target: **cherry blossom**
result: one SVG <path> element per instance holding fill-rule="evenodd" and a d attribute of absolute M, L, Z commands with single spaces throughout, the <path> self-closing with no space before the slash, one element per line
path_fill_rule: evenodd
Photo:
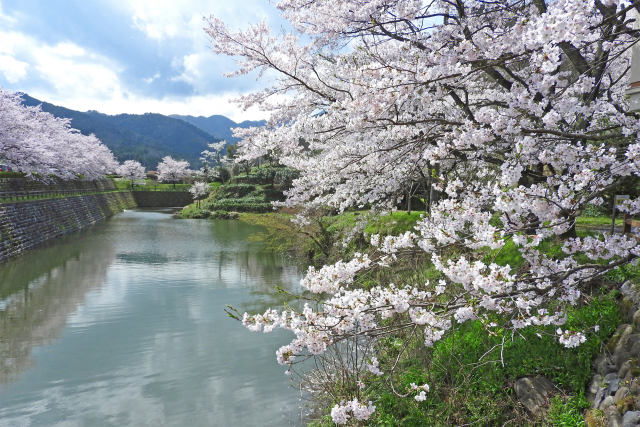
<path fill-rule="evenodd" d="M 133 160 L 125 160 L 116 170 L 116 172 L 123 177 L 131 181 L 131 185 L 133 186 L 133 181 L 137 179 L 144 179 L 146 175 L 144 166 L 140 162 Z"/>
<path fill-rule="evenodd" d="M 105 174 L 114 172 L 118 166 L 112 152 L 93 135 L 84 135 L 72 128 L 70 119 L 57 118 L 42 110 L 40 106 L 30 107 L 22 105 L 20 95 L 0 88 L 0 163 L 22 173 L 31 178 L 47 180 L 53 175 L 63 179 L 95 179 L 102 178 Z"/>
<path fill-rule="evenodd" d="M 158 174 L 158 180 L 162 182 L 177 182 L 191 175 L 193 173 L 189 169 L 189 163 L 185 161 L 176 160 L 169 156 L 165 156 L 157 166 Z"/>
<path fill-rule="evenodd" d="M 490 330 L 498 313 L 502 326 L 514 329 L 565 324 L 567 308 L 583 302 L 583 289 L 610 270 L 639 259 L 640 247 L 635 239 L 614 235 L 576 237 L 575 221 L 589 205 L 602 204 L 623 181 L 640 176 L 640 116 L 630 111 L 625 92 L 629 85 L 631 48 L 640 37 L 633 28 L 640 5 L 637 1 L 561 0 L 499 1 L 461 0 L 457 1 L 377 0 L 368 1 L 282 0 L 277 5 L 296 32 L 274 36 L 265 22 L 234 32 L 215 16 L 206 21 L 214 52 L 238 58 L 236 75 L 256 71 L 276 76 L 266 89 L 238 99 L 243 107 L 258 107 L 272 114 L 265 127 L 236 130 L 235 135 L 241 139 L 238 160 L 254 160 L 267 155 L 300 172 L 282 205 L 292 207 L 346 209 L 371 208 L 375 213 L 394 209 L 417 183 L 429 207 L 413 231 L 397 236 L 371 236 L 371 252 L 318 268 L 309 269 L 301 285 L 318 296 L 317 304 L 279 314 L 247 315 L 245 325 L 258 331 L 267 323 L 291 331 L 296 337 L 277 359 L 287 364 L 300 354 L 319 355 L 347 340 L 375 340 L 386 333 L 384 319 L 394 318 L 407 329 L 419 330 L 427 347 L 444 338 L 454 322 L 480 321 Z M 443 277 L 427 283 L 392 283 L 386 279 L 360 288 L 357 280 L 371 271 L 382 270 L 421 252 Z M 559 342 L 571 348 L 586 340 L 583 333 L 558 329 Z M 331 411 L 335 423 L 346 423 L 353 413 L 344 402 Z M 518 252 L 519 265 L 497 261 L 505 247 Z M 563 255 L 551 258 L 541 243 L 559 243 Z M 630 198 L 621 209 L 633 213 L 640 212 L 640 198 Z M 358 368 L 371 375 L 365 360 Z M 426 398 L 426 389 L 415 397 Z"/>

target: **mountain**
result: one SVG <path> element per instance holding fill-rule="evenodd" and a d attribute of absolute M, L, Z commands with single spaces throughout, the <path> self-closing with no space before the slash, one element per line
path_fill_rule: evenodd
<path fill-rule="evenodd" d="M 227 143 L 234 143 L 238 141 L 238 138 L 233 138 L 231 128 L 238 127 L 244 128 L 262 126 L 267 122 L 263 120 L 257 121 L 245 121 L 238 123 L 222 115 L 213 115 L 209 117 L 182 115 L 172 115 L 169 117 L 180 119 L 193 125 L 210 134 L 218 139 L 227 141 Z"/>
<path fill-rule="evenodd" d="M 71 126 L 77 129 L 84 134 L 94 133 L 106 146 L 110 148 L 119 161 L 130 159 L 138 160 L 148 169 L 155 169 L 162 157 L 169 155 L 175 158 L 189 161 L 193 169 L 199 167 L 200 163 L 199 158 L 201 152 L 207 148 L 207 144 L 218 140 L 200 128 L 182 120 L 158 114 L 149 113 L 141 115 L 126 114 L 108 115 L 93 111 L 82 112 L 69 109 L 41 101 L 24 94 L 23 103 L 30 106 L 41 105 L 42 110 L 50 113 L 57 117 L 65 117 L 71 119 Z"/>

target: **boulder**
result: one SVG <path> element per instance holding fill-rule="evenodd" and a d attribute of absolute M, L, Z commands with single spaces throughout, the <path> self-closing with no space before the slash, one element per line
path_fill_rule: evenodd
<path fill-rule="evenodd" d="M 514 390 L 519 400 L 529 412 L 538 417 L 543 416 L 546 412 L 549 405 L 549 397 L 556 389 L 553 383 L 545 377 L 539 376 L 534 377 L 524 377 L 517 380 L 514 385 Z"/>
<path fill-rule="evenodd" d="M 640 425 L 640 411 L 627 411 L 624 415 L 622 421 L 622 423 L 623 427 L 631 427 Z"/>

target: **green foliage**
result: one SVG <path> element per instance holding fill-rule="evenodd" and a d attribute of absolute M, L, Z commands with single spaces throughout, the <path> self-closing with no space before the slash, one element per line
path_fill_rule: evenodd
<path fill-rule="evenodd" d="M 203 219 L 211 217 L 211 212 L 207 209 L 202 208 L 193 203 L 183 208 L 179 214 L 179 218 L 186 218 Z"/>
<path fill-rule="evenodd" d="M 21 172 L 13 171 L 0 171 L 0 178 L 24 178 L 25 176 L 25 174 Z"/>
<path fill-rule="evenodd" d="M 232 219 L 237 219 L 238 215 L 236 214 L 221 210 L 215 210 L 217 211 L 212 211 L 210 214 L 210 218 L 215 219 L 223 219 L 227 220 Z"/>
<path fill-rule="evenodd" d="M 246 196 L 256 190 L 256 186 L 249 184 L 227 184 L 222 187 L 222 193 L 225 198 L 241 198 Z"/>
<path fill-rule="evenodd" d="M 265 188 L 260 185 L 241 183 L 238 182 L 225 184 L 215 183 L 209 196 L 201 202 L 201 209 L 212 211 L 218 210 L 225 211 L 264 213 L 273 211 L 272 201 L 282 200 L 283 196 L 282 192 L 273 188 Z M 190 218 L 192 211 L 188 209 L 184 209 L 180 216 L 184 218 Z"/>
<path fill-rule="evenodd" d="M 149 179 L 145 179 L 143 184 L 137 184 L 135 180 L 132 189 L 130 180 L 122 179 L 113 179 L 114 182 L 117 189 L 122 190 L 145 191 L 177 191 L 184 192 L 188 191 L 192 184 L 179 183 L 175 184 L 169 183 L 162 183 Z"/>
<path fill-rule="evenodd" d="M 602 205 L 597 206 L 592 204 L 588 204 L 584 210 L 582 214 L 585 217 L 596 217 L 605 216 L 610 213 L 610 209 Z"/>
<path fill-rule="evenodd" d="M 363 231 L 368 235 L 379 234 L 383 236 L 401 234 L 407 231 L 413 231 L 416 224 L 424 213 L 414 211 L 409 214 L 405 211 L 397 211 L 384 215 L 373 218 L 367 218 L 368 211 L 351 211 L 330 217 L 328 220 L 330 224 L 328 228 L 331 232 L 339 235 L 344 234 L 354 228 L 359 221 L 366 221 L 367 223 Z"/>
<path fill-rule="evenodd" d="M 627 280 L 629 280 L 636 284 L 640 284 L 640 265 L 626 264 L 610 271 L 607 273 L 606 277 L 610 280 L 616 283 L 621 284 Z"/>
<path fill-rule="evenodd" d="M 603 216 L 593 216 L 595 217 L 587 216 L 581 216 L 576 219 L 576 227 L 605 227 L 607 228 L 611 226 L 611 217 Z M 622 227 L 623 221 L 622 217 L 617 217 L 615 224 Z"/>
<path fill-rule="evenodd" d="M 591 404 L 581 395 L 568 397 L 566 400 L 558 396 L 554 396 L 551 400 L 548 417 L 549 423 L 554 426 L 565 427 L 584 426 L 585 422 L 583 414 L 584 410 L 590 408 Z"/>
<path fill-rule="evenodd" d="M 408 343 L 407 358 L 401 359 L 394 382 L 396 390 L 403 393 L 408 391 L 411 383 L 421 384 L 428 383 L 431 389 L 425 402 L 417 402 L 410 398 L 397 398 L 384 380 L 374 379 L 368 390 L 368 399 L 378 406 L 372 425 L 454 425 L 468 423 L 483 425 L 498 425 L 510 421 L 516 425 L 526 419 L 526 414 L 520 413 L 514 398 L 512 387 L 517 378 L 530 375 L 545 375 L 565 392 L 573 395 L 566 402 L 557 399 L 548 418 L 555 425 L 577 425 L 570 422 L 580 418 L 585 403 L 581 395 L 591 375 L 591 361 L 600 349 L 602 344 L 615 330 L 621 319 L 615 293 L 593 298 L 588 305 L 570 311 L 564 329 L 585 330 L 587 342 L 575 349 L 567 349 L 558 343 L 553 326 L 541 329 L 527 328 L 514 334 L 508 329 L 500 329 L 489 333 L 480 321 L 464 323 L 429 350 L 420 347 L 422 343 L 415 338 L 398 336 L 387 339 L 382 348 L 386 358 L 394 360 L 403 345 Z M 586 329 L 595 324 L 599 325 L 599 331 Z"/>
<path fill-rule="evenodd" d="M 211 210 L 221 210 L 243 212 L 252 212 L 256 213 L 269 212 L 273 210 L 273 206 L 269 202 L 264 202 L 257 198 L 247 198 L 243 199 L 219 199 L 207 205 Z"/>

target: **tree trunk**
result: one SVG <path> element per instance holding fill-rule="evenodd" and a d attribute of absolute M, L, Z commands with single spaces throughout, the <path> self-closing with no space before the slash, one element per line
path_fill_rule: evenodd
<path fill-rule="evenodd" d="M 431 178 L 429 200 L 429 211 L 431 208 L 439 199 L 440 194 L 439 191 L 435 190 L 433 186 L 433 178 Z M 434 173 L 437 178 L 439 175 L 440 169 L 439 164 L 435 164 L 433 170 Z M 430 176 L 432 176 L 431 173 Z"/>

